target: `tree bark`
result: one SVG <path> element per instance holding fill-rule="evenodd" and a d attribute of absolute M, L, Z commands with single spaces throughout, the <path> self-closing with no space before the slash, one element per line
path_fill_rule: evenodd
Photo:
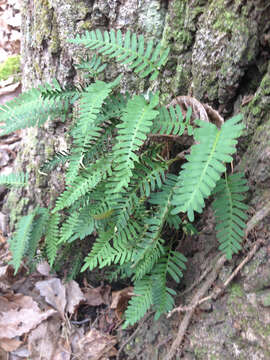
<path fill-rule="evenodd" d="M 99 29 L 120 29 L 124 32 L 129 29 L 150 38 L 155 38 L 171 48 L 170 57 L 161 75 L 154 85 L 153 90 L 160 89 L 163 103 L 168 103 L 177 96 L 191 94 L 201 102 L 209 104 L 221 114 L 225 119 L 239 112 L 243 113 L 246 130 L 239 147 L 241 158 L 239 168 L 246 172 L 252 191 L 251 203 L 255 212 L 270 199 L 270 147 L 270 30 L 269 26 L 270 6 L 265 0 L 238 1 L 222 0 L 164 0 L 108 0 L 23 0 L 22 5 L 22 46 L 23 88 L 27 89 L 55 77 L 63 85 L 81 82 L 80 78 L 73 67 L 86 53 L 85 49 L 78 50 L 66 40 L 86 30 Z M 49 206 L 64 187 L 63 173 L 57 170 L 49 178 L 39 173 L 41 164 L 56 151 L 66 150 L 69 140 L 66 134 L 69 124 L 62 123 L 57 119 L 52 119 L 41 129 L 30 129 L 23 132 L 23 143 L 22 150 L 17 159 L 16 167 L 29 173 L 31 182 L 26 190 L 10 191 L 4 210 L 9 214 L 11 230 L 19 216 L 38 204 Z M 139 80 L 132 76 L 119 66 L 112 65 L 103 76 L 107 80 L 123 71 L 122 89 L 134 92 L 146 91 L 148 84 L 146 80 Z M 217 358 L 227 359 L 235 355 L 238 349 L 248 360 L 253 347 L 242 349 L 235 339 L 235 353 L 231 350 L 225 350 L 213 340 L 211 346 L 216 348 Z M 147 341 L 149 346 L 142 359 L 153 359 L 154 347 L 149 345 L 152 341 L 147 337 L 139 342 L 140 346 Z M 195 354 L 195 350 L 199 343 L 198 330 L 195 325 L 193 339 L 187 347 Z M 208 245 L 204 244 L 200 259 L 207 262 Z M 207 354 L 203 359 L 207 359 L 216 352 L 209 351 L 208 342 L 204 347 Z M 262 355 L 267 356 L 261 341 L 256 339 Z M 158 342 L 166 331 L 160 326 Z M 270 230 L 266 222 L 262 231 Z M 197 266 L 203 270 L 200 265 L 191 262 L 191 266 Z M 207 338 L 207 328 L 202 338 Z M 242 341 L 248 341 L 248 334 Z M 193 281 L 191 276 L 185 281 Z M 162 356 L 162 349 L 158 356 Z"/>

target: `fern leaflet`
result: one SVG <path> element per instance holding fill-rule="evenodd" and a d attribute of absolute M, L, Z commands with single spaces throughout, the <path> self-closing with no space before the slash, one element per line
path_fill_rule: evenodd
<path fill-rule="evenodd" d="M 192 146 L 191 154 L 187 156 L 188 162 L 182 166 L 182 170 L 179 176 L 176 190 L 172 202 L 175 207 L 172 211 L 172 215 L 181 212 L 186 212 L 190 221 L 194 221 L 194 211 L 201 213 L 205 204 L 204 199 L 210 195 L 221 175 L 226 169 L 222 162 L 230 162 L 233 160 L 231 156 L 236 150 L 237 139 L 240 135 L 244 125 L 240 122 L 243 116 L 238 115 L 225 122 L 219 130 L 214 124 L 204 122 L 197 120 L 201 128 L 195 129 L 194 134 L 195 140 L 199 143 Z"/>
<path fill-rule="evenodd" d="M 244 211 L 249 207 L 242 202 L 245 198 L 244 193 L 249 189 L 246 185 L 246 179 L 244 179 L 243 174 L 234 174 L 219 180 L 214 192 L 216 196 L 213 206 L 217 222 L 216 231 L 217 229 L 217 237 L 220 244 L 219 249 L 226 254 L 228 260 L 231 260 L 233 254 L 241 250 L 241 242 L 244 236 L 244 230 L 246 226 L 245 222 L 248 218 Z"/>

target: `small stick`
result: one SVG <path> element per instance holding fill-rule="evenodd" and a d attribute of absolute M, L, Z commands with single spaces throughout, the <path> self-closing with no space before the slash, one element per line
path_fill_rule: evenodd
<path fill-rule="evenodd" d="M 179 327 L 177 336 L 172 345 L 167 355 L 166 356 L 165 360 L 171 360 L 175 354 L 178 348 L 182 342 L 185 334 L 190 322 L 196 307 L 200 299 L 209 289 L 212 285 L 218 275 L 224 264 L 226 260 L 225 254 L 219 258 L 214 267 L 208 278 L 195 295 L 192 299 L 190 309 L 186 313 Z"/>

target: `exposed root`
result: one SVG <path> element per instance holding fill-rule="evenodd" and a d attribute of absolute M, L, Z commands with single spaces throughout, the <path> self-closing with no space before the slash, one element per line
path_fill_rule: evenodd
<path fill-rule="evenodd" d="M 245 265 L 254 255 L 260 247 L 265 242 L 261 239 L 258 239 L 252 248 L 244 259 L 237 267 L 224 283 L 222 287 L 215 288 L 210 296 L 204 297 L 207 291 L 211 288 L 219 273 L 223 267 L 226 260 L 225 255 L 221 256 L 216 262 L 210 274 L 203 284 L 198 290 L 195 294 L 189 306 L 180 306 L 172 310 L 168 315 L 168 317 L 177 312 L 186 312 L 182 321 L 179 326 L 177 335 L 167 355 L 166 356 L 165 360 L 170 360 L 173 358 L 182 342 L 187 329 L 189 325 L 194 312 L 197 306 L 208 300 L 216 299 L 219 295 L 223 293 L 225 288 L 227 287 Z M 265 217 L 270 213 L 270 206 L 268 203 L 264 208 L 258 211 L 250 220 L 247 225 L 246 233 L 246 237 L 253 228 Z M 201 276 L 198 281 L 194 284 L 192 286 L 188 291 L 195 287 L 201 280 L 202 276 Z M 206 276 L 208 272 L 207 273 L 207 268 L 203 275 Z"/>

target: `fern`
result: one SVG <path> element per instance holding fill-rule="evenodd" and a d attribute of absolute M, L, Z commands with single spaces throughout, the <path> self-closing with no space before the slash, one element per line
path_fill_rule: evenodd
<path fill-rule="evenodd" d="M 46 161 L 41 168 L 41 172 L 50 172 L 54 170 L 58 165 L 64 164 L 68 161 L 70 156 L 68 152 L 64 151 L 60 152 L 56 152 L 54 156 L 49 160 Z"/>
<path fill-rule="evenodd" d="M 205 204 L 204 199 L 209 197 L 221 175 L 226 169 L 222 162 L 229 162 L 233 161 L 231 155 L 236 152 L 237 139 L 241 134 L 244 125 L 240 122 L 242 116 L 238 115 L 225 122 L 219 130 L 214 124 L 198 121 L 200 128 L 194 130 L 194 138 L 199 143 L 192 146 L 191 153 L 187 158 L 188 162 L 183 165 L 178 180 L 177 188 L 172 201 L 174 208 L 171 214 L 176 214 L 180 212 L 186 212 L 190 221 L 194 221 L 194 211 L 201 213 Z"/>
<path fill-rule="evenodd" d="M 151 307 L 153 303 L 152 294 L 152 279 L 149 277 L 145 277 L 145 278 L 134 283 L 134 294 L 129 302 L 129 304 L 125 313 L 125 321 L 123 325 L 124 329 L 130 325 L 134 325 L 138 320 L 140 320 Z"/>
<path fill-rule="evenodd" d="M 1 135 L 5 135 L 20 129 L 37 126 L 39 127 L 45 123 L 49 117 L 55 118 L 62 115 L 67 105 L 62 101 L 63 97 L 67 100 L 78 97 L 77 93 L 73 91 L 67 92 L 64 90 L 53 87 L 48 84 L 46 84 L 37 89 L 32 89 L 22 94 L 6 104 L 0 106 L 0 122 L 6 124 L 0 127 L 1 131 Z M 55 87 L 57 83 L 60 87 L 56 80 Z"/>
<path fill-rule="evenodd" d="M 60 220 L 60 215 L 57 213 L 53 214 L 52 214 L 48 222 L 47 229 L 47 233 L 45 239 L 46 252 L 47 254 L 50 266 L 52 266 L 55 260 L 57 254 L 59 239 L 59 228 L 58 228 Z"/>
<path fill-rule="evenodd" d="M 0 175 L 0 185 L 3 185 L 11 187 L 24 187 L 28 185 L 28 174 L 26 174 L 22 172 L 18 173 L 13 173 L 6 175 Z"/>
<path fill-rule="evenodd" d="M 49 210 L 44 208 L 39 208 L 39 207 L 35 209 L 35 217 L 33 220 L 32 229 L 28 242 L 26 253 L 26 254 L 30 263 L 33 259 L 35 255 L 40 240 L 45 233 L 49 217 Z"/>
<path fill-rule="evenodd" d="M 59 164 L 69 162 L 66 178 L 66 187 L 56 200 L 55 206 L 51 210 L 38 208 L 19 221 L 15 235 L 11 240 L 11 249 L 16 272 L 25 254 L 33 263 L 40 239 L 44 238 L 41 255 L 45 253 L 51 266 L 58 269 L 66 265 L 73 265 L 69 277 L 75 277 L 78 272 L 98 268 L 111 267 L 114 276 L 129 278 L 134 282 L 134 293 L 127 308 L 124 326 L 133 325 L 152 307 L 155 311 L 156 319 L 173 308 L 175 291 L 167 284 L 169 276 L 173 282 L 179 282 L 186 267 L 186 257 L 182 254 L 173 250 L 175 235 L 196 235 L 196 228 L 191 223 L 195 217 L 195 213 L 201 213 L 207 200 L 212 195 L 216 198 L 213 204 L 217 220 L 217 236 L 220 243 L 220 249 L 229 259 L 240 250 L 246 218 L 244 201 L 244 193 L 248 190 L 242 176 L 237 174 L 221 178 L 236 149 L 237 140 L 243 128 L 240 115 L 227 121 L 219 128 L 212 124 L 197 120 L 191 125 L 191 107 L 183 117 L 180 106 L 160 106 L 158 93 L 150 93 L 147 99 L 142 95 L 119 94 L 116 90 L 120 77 L 109 83 L 96 79 L 104 71 L 106 64 L 95 54 L 90 61 L 85 61 L 76 67 L 94 81 L 83 87 L 63 87 L 56 80 L 29 91 L 0 108 L 0 121 L 6 124 L 1 128 L 6 133 L 29 126 L 41 126 L 47 119 L 61 116 L 65 118 L 71 107 L 75 105 L 73 128 L 70 133 L 73 143 L 67 153 L 57 153 L 55 157 L 44 165 L 41 170 L 49 172 Z M 81 44 L 102 55 L 106 55 L 121 64 L 126 65 L 142 78 L 148 76 L 152 80 L 157 77 L 161 66 L 166 62 L 168 51 L 150 40 L 146 45 L 143 37 L 128 32 L 124 35 L 120 32 L 95 30 L 71 40 L 74 44 Z M 176 139 L 185 134 L 194 137 L 194 144 L 178 175 L 174 175 L 178 166 L 179 157 L 167 160 L 163 158 L 164 148 L 163 139 L 169 137 Z M 13 174 L 8 177 L 0 177 L 0 184 L 23 186 L 28 182 L 26 176 Z M 81 267 L 87 243 L 91 249 Z M 157 137 L 161 140 L 157 144 L 150 139 Z"/>
<path fill-rule="evenodd" d="M 108 96 L 114 86 L 118 85 L 119 79 L 118 79 L 113 82 L 107 84 L 101 81 L 98 81 L 86 88 L 85 92 L 82 95 L 80 102 L 80 113 L 74 129 L 72 130 L 73 142 L 73 147 L 71 155 L 69 168 L 66 177 L 67 182 L 70 184 L 74 181 L 78 173 L 83 160 L 83 158 L 91 141 L 99 137 L 102 130 L 99 123 L 96 123 L 97 117 L 105 100 Z"/>
<path fill-rule="evenodd" d="M 23 257 L 28 246 L 28 244 L 31 234 L 34 216 L 35 216 L 35 212 L 34 212 L 30 214 L 22 217 L 19 221 L 17 227 L 15 235 L 11 238 L 9 242 L 10 244 L 10 250 L 12 254 L 12 259 L 11 263 L 13 266 L 15 270 L 15 274 L 16 274 L 20 266 Z"/>
<path fill-rule="evenodd" d="M 190 123 L 191 119 L 191 108 L 187 111 L 186 116 L 184 120 L 180 106 L 176 105 L 175 107 L 171 106 L 167 108 L 164 106 L 159 109 L 159 115 L 156 119 L 154 123 L 152 128 L 151 133 L 155 134 L 172 135 L 182 136 L 186 128 L 189 136 L 193 135 L 193 128 Z"/>
<path fill-rule="evenodd" d="M 122 119 L 122 123 L 117 125 L 118 133 L 116 140 L 117 142 L 113 149 L 113 158 L 115 165 L 112 178 L 108 180 L 108 193 L 119 193 L 123 188 L 127 188 L 132 175 L 132 171 L 134 168 L 134 163 L 139 161 L 138 155 L 134 152 L 138 151 L 146 139 L 152 125 L 152 121 L 157 116 L 157 112 L 152 109 L 157 105 L 158 97 L 154 97 L 148 105 L 142 96 L 135 96 L 134 98 L 128 101 L 127 107 Z"/>
<path fill-rule="evenodd" d="M 97 56 L 94 54 L 90 62 L 88 56 L 86 60 L 87 61 L 81 61 L 80 64 L 75 65 L 75 68 L 86 72 L 85 77 L 86 78 L 92 77 L 94 78 L 98 76 L 98 74 L 102 73 L 105 69 L 107 66 L 107 64 L 101 64 L 101 58 Z"/>
<path fill-rule="evenodd" d="M 111 58 L 115 58 L 116 61 L 122 64 L 129 64 L 135 73 L 138 73 L 141 78 L 145 77 L 152 73 L 150 80 L 155 80 L 159 73 L 159 68 L 166 63 L 170 49 L 163 49 L 160 42 L 154 49 L 154 41 L 150 39 L 145 50 L 144 38 L 141 34 L 138 38 L 135 34 L 131 34 L 128 30 L 124 37 L 119 29 L 116 33 L 113 29 L 109 32 L 106 31 L 102 34 L 100 30 L 93 30 L 68 41 L 79 45 L 79 44 L 96 51 L 103 55 L 107 55 Z"/>
<path fill-rule="evenodd" d="M 157 319 L 164 313 L 171 311 L 174 305 L 174 300 L 172 295 L 176 295 L 176 292 L 166 286 L 167 278 L 168 273 L 178 284 L 183 275 L 182 270 L 186 269 L 185 261 L 186 263 L 187 259 L 181 253 L 174 251 L 169 251 L 167 255 L 161 258 L 154 268 L 152 272 L 153 286 L 153 305 L 156 312 L 155 319 Z"/>
<path fill-rule="evenodd" d="M 241 250 L 241 243 L 244 236 L 244 231 L 246 224 L 247 216 L 244 211 L 249 207 L 242 202 L 245 198 L 244 193 L 249 189 L 246 185 L 246 181 L 243 176 L 243 174 L 238 174 L 234 174 L 219 180 L 214 192 L 216 196 L 213 206 L 217 222 L 216 231 L 217 229 L 217 237 L 220 244 L 219 249 L 226 254 L 227 259 L 230 260 L 234 254 Z"/>

